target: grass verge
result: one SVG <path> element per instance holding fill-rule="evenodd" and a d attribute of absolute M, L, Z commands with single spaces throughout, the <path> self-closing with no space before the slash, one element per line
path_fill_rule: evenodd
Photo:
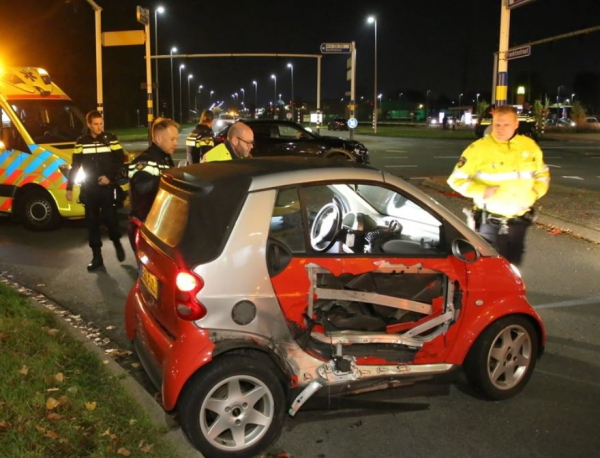
<path fill-rule="evenodd" d="M 130 398 L 116 377 L 110 374 L 98 357 L 88 351 L 61 328 L 52 314 L 33 307 L 10 287 L 0 282 L 0 413 L 0 456 L 28 458 L 55 457 L 117 457 L 121 456 L 176 457 L 176 453 L 167 442 L 158 439 L 166 431 L 153 425 L 136 402 Z"/>

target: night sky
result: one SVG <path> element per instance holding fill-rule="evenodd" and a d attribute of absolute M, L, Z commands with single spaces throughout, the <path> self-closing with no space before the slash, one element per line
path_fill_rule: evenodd
<path fill-rule="evenodd" d="M 139 5 L 150 8 L 153 28 L 155 6 L 162 5 L 168 10 L 158 17 L 158 54 L 168 54 L 171 46 L 177 46 L 180 53 L 288 53 L 319 54 L 319 44 L 326 42 L 357 42 L 357 98 L 373 99 L 374 27 L 365 20 L 370 15 L 376 15 L 378 22 L 379 93 L 386 99 L 397 99 L 401 91 L 408 100 L 418 101 L 428 89 L 433 103 L 450 103 L 463 94 L 463 103 L 479 93 L 489 100 L 492 82 L 493 54 L 498 48 L 500 11 L 500 0 L 406 0 L 384 1 L 327 0 L 296 2 L 278 0 L 230 1 L 167 0 L 160 2 L 129 0 L 95 0 L 102 8 L 102 31 L 141 29 L 135 18 L 135 7 Z M 0 0 L 0 65 L 28 65 L 44 67 L 85 112 L 95 106 L 94 10 L 83 0 Z M 231 94 L 244 88 L 246 104 L 254 103 L 253 79 L 258 82 L 258 101 L 261 106 L 274 98 L 274 86 L 270 74 L 277 74 L 277 90 L 285 101 L 291 98 L 291 75 L 286 63 L 294 64 L 294 91 L 297 100 L 312 102 L 316 97 L 316 60 L 295 58 L 210 58 L 202 59 L 174 60 L 175 100 L 179 101 L 179 63 L 187 65 L 182 73 L 184 106 L 187 99 L 187 75 L 192 73 L 191 91 L 203 84 L 200 105 L 207 104 L 209 90 L 215 91 L 213 98 L 233 102 Z M 509 62 L 509 92 L 519 83 L 533 88 L 532 100 L 546 95 L 555 101 L 559 85 L 561 98 L 577 93 L 592 112 L 600 110 L 600 30 L 581 37 L 575 37 L 533 47 L 531 57 Z M 538 0 L 511 12 L 511 46 L 600 25 L 600 0 Z M 145 93 L 139 86 L 145 80 L 144 47 L 103 48 L 105 106 L 108 123 L 127 125 L 136 124 L 136 109 L 145 110 Z M 345 78 L 346 55 L 327 55 L 323 57 L 322 98 L 339 100 L 350 87 Z M 160 61 L 161 100 L 171 102 L 170 63 L 169 59 Z"/>

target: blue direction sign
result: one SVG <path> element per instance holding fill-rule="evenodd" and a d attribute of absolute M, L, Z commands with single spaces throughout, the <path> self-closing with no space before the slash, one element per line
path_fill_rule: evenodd
<path fill-rule="evenodd" d="M 509 49 L 507 53 L 507 60 L 510 60 L 520 58 L 527 57 L 531 55 L 531 46 L 521 46 L 523 47 L 513 48 Z"/>
<path fill-rule="evenodd" d="M 354 129 L 357 127 L 358 123 L 357 119 L 355 118 L 349 118 L 347 122 L 348 127 L 352 129 Z"/>
<path fill-rule="evenodd" d="M 322 43 L 320 47 L 321 53 L 331 53 L 342 54 L 351 52 L 351 43 Z"/>

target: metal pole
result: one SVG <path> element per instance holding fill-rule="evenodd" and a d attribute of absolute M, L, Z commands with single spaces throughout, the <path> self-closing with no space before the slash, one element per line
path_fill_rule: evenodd
<path fill-rule="evenodd" d="M 146 74 L 147 96 L 147 113 L 148 131 L 150 136 L 152 123 L 154 118 L 153 107 L 152 75 L 151 54 L 151 47 L 150 40 L 151 42 L 150 29 L 150 20 L 145 26 L 146 40 Z"/>
<path fill-rule="evenodd" d="M 508 63 L 507 54 L 509 47 L 510 12 L 508 5 L 507 0 L 501 0 L 501 10 L 500 33 L 498 59 L 498 63 L 497 84 L 495 89 L 496 93 L 496 105 L 499 106 L 507 104 L 508 86 Z"/>
<path fill-rule="evenodd" d="M 351 44 L 351 85 L 350 108 L 350 118 L 355 118 L 355 112 L 356 96 L 355 92 L 356 84 L 356 49 L 354 40 Z M 349 133 L 350 139 L 354 139 L 354 128 L 351 128 Z"/>
<path fill-rule="evenodd" d="M 317 116 L 321 113 L 320 109 L 321 105 L 321 72 L 322 60 L 322 56 L 318 56 L 317 59 L 317 102 L 316 100 L 317 106 Z M 318 122 L 317 125 L 317 133 L 320 133 L 320 122 Z"/>
<path fill-rule="evenodd" d="M 103 113 L 103 95 L 102 72 L 102 56 L 101 33 L 101 16 L 102 8 L 96 4 L 93 0 L 86 0 L 94 10 L 95 16 L 95 37 L 96 63 L 97 109 L 100 113 Z"/>
<path fill-rule="evenodd" d="M 173 63 L 173 57 L 172 57 L 174 50 L 176 53 L 176 48 L 171 48 L 170 52 L 171 72 L 171 85 L 172 105 L 172 119 L 175 119 L 175 111 L 174 92 L 174 84 Z"/>
<path fill-rule="evenodd" d="M 156 90 L 156 97 L 157 115 L 160 115 L 159 94 L 158 70 L 158 59 L 155 59 L 155 68 Z M 155 55 L 158 55 L 158 32 L 157 23 L 158 7 L 155 11 L 155 29 L 154 33 L 155 37 Z"/>
<path fill-rule="evenodd" d="M 182 63 L 179 68 L 179 72 L 180 94 L 180 101 L 179 110 L 180 118 L 179 116 L 180 123 L 183 123 L 182 119 L 182 83 L 181 79 L 182 73 L 182 69 L 185 67 Z"/>

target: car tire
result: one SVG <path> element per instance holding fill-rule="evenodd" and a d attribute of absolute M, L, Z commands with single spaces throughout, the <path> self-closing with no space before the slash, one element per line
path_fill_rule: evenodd
<path fill-rule="evenodd" d="M 511 398 L 520 392 L 528 382 L 534 370 L 538 355 L 538 333 L 529 320 L 522 316 L 513 315 L 505 317 L 493 323 L 479 336 L 465 360 L 464 367 L 468 380 L 477 391 L 494 400 L 501 400 Z"/>
<path fill-rule="evenodd" d="M 27 192 L 21 197 L 19 206 L 20 208 L 19 214 L 23 219 L 23 225 L 30 230 L 41 231 L 48 231 L 56 229 L 60 225 L 62 218 L 52 196 L 46 191 L 42 189 L 34 189 Z"/>
<path fill-rule="evenodd" d="M 345 161 L 355 162 L 357 160 L 356 159 L 352 154 L 345 150 L 341 149 L 332 149 L 326 152 L 325 158 L 327 159 Z"/>
<path fill-rule="evenodd" d="M 213 458 L 237 457 L 237 458 L 254 456 L 274 442 L 281 432 L 285 412 L 286 398 L 282 384 L 277 375 L 278 370 L 271 361 L 258 355 L 225 355 L 216 359 L 194 375 L 187 384 L 178 402 L 178 410 L 183 431 L 195 447 L 205 456 Z M 215 429 L 221 430 L 217 435 Z"/>

